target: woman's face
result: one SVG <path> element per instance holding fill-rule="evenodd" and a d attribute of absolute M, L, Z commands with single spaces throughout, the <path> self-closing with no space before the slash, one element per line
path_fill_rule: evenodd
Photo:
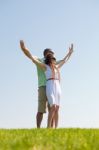
<path fill-rule="evenodd" d="M 56 60 L 52 59 L 52 63 L 55 67 L 56 63 Z"/>

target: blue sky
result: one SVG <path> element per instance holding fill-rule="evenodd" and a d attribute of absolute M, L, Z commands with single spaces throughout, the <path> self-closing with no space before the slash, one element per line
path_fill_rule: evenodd
<path fill-rule="evenodd" d="M 31 128 L 36 127 L 36 120 L 35 118 L 37 110 L 37 74 L 35 65 L 23 54 L 20 48 L 19 43 L 20 39 L 23 39 L 26 45 L 29 49 L 33 55 L 37 55 L 38 57 L 42 58 L 43 50 L 48 47 L 52 48 L 55 53 L 56 59 L 62 59 L 66 54 L 71 43 L 75 44 L 74 45 L 74 52 L 72 56 L 68 62 L 61 69 L 61 81 L 62 93 L 60 111 L 59 127 L 99 127 L 99 116 L 98 118 L 99 110 L 98 108 L 99 104 L 99 79 L 98 81 L 99 73 L 98 65 L 99 63 L 99 44 L 98 40 L 99 34 L 99 2 L 96 0 L 60 0 L 52 0 L 48 1 L 44 0 L 39 1 L 37 0 L 26 0 L 28 1 L 20 0 L 15 1 L 11 0 L 8 1 L 2 0 L 0 2 L 0 53 L 1 51 L 0 60 L 0 128 Z M 46 127 L 47 115 L 46 113 L 42 123 L 42 127 Z"/>

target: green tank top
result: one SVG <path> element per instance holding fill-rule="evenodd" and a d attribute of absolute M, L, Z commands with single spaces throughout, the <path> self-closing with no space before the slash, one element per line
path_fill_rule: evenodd
<path fill-rule="evenodd" d="M 36 64 L 37 68 L 38 80 L 38 87 L 43 86 L 47 85 L 46 84 L 46 78 L 44 70 L 42 69 L 37 65 Z M 44 62 L 44 58 L 40 59 L 38 58 L 39 61 Z"/>

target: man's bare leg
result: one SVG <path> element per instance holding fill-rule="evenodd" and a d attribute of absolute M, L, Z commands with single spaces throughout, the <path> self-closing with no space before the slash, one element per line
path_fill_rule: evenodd
<path fill-rule="evenodd" d="M 36 118 L 37 128 L 40 128 L 43 117 L 43 113 L 39 112 L 38 111 Z"/>

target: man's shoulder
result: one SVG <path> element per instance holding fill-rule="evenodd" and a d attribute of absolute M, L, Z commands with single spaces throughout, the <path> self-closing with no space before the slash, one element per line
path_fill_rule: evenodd
<path fill-rule="evenodd" d="M 43 58 L 38 58 L 39 61 L 44 62 L 45 59 Z"/>
<path fill-rule="evenodd" d="M 32 56 L 36 59 L 38 59 L 38 57 L 34 55 Z"/>
<path fill-rule="evenodd" d="M 33 55 L 34 58 L 42 62 L 44 62 L 45 58 L 43 57 L 44 58 L 40 58 L 38 57 Z"/>

